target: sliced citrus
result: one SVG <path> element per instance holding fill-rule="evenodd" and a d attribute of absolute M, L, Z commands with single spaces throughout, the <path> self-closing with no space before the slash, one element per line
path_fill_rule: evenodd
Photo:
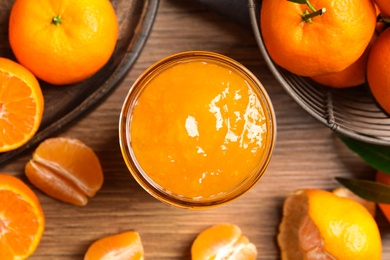
<path fill-rule="evenodd" d="M 247 260 L 256 259 L 257 255 L 257 250 L 254 244 L 250 243 L 247 237 L 243 236 L 241 230 L 237 225 L 231 224 L 218 224 L 201 232 L 193 242 L 191 250 L 192 260 L 209 260 L 213 259 L 236 260 Z"/>
<path fill-rule="evenodd" d="M 140 260 L 144 259 L 144 252 L 142 242 L 140 237 L 138 233 L 134 231 L 129 231 L 121 233 L 114 235 L 105 237 L 98 240 L 91 244 L 87 251 L 83 260 Z"/>
<path fill-rule="evenodd" d="M 13 176 L 5 174 L 0 174 L 0 259 L 4 260 L 25 259 L 35 251 L 41 239 L 44 229 L 45 222 L 44 215 L 40 204 L 35 194 L 24 182 Z"/>
<path fill-rule="evenodd" d="M 9 59 L 0 57 L 0 145 L 0 152 L 9 151 L 18 148 L 30 140 L 39 128 L 42 118 L 44 106 L 44 100 L 40 86 L 34 75 L 28 70 L 21 65 Z"/>
<path fill-rule="evenodd" d="M 92 149 L 77 139 L 62 137 L 48 139 L 41 143 L 34 152 L 31 160 L 26 164 L 25 171 L 26 175 L 32 184 L 48 195 L 62 201 L 81 206 L 86 204 L 89 197 L 93 197 L 103 184 L 103 173 L 99 159 Z"/>
<path fill-rule="evenodd" d="M 288 196 L 284 204 L 282 221 L 279 227 L 279 233 L 277 238 L 281 253 L 282 259 L 341 259 L 346 260 L 351 259 L 381 259 L 382 249 L 381 239 L 378 227 L 373 217 L 364 206 L 352 199 L 338 196 L 331 192 L 313 189 L 303 189 L 295 192 Z"/>

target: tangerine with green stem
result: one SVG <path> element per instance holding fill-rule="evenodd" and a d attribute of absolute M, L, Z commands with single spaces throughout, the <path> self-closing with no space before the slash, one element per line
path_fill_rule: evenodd
<path fill-rule="evenodd" d="M 114 8 L 109 0 L 60 0 L 56 1 L 46 0 L 37 1 L 33 0 L 16 0 L 12 6 L 9 21 L 9 41 L 13 52 L 19 62 L 33 72 L 36 77 L 54 85 L 60 85 L 76 83 L 89 78 L 103 67 L 109 60 L 115 48 L 118 36 L 118 23 Z"/>
<path fill-rule="evenodd" d="M 284 0 L 263 0 L 261 8 L 260 21 L 261 32 L 265 46 L 269 55 L 276 64 L 295 74 L 309 77 L 338 72 L 348 67 L 361 56 L 370 41 L 375 29 L 376 21 L 376 13 L 374 5 L 371 0 L 352 1 L 344 0 L 313 0 L 309 2 L 305 0 L 288 1 Z"/>

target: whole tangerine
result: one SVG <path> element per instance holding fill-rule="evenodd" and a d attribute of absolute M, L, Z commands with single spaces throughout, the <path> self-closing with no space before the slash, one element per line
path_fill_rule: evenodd
<path fill-rule="evenodd" d="M 30 70 L 37 77 L 49 83 L 56 85 L 69 84 L 79 82 L 92 76 L 108 62 L 115 48 L 118 35 L 118 25 L 115 11 L 109 0 L 60 0 L 56 1 L 44 0 L 39 1 L 31 0 L 16 0 L 12 6 L 9 21 L 9 41 L 13 52 L 19 62 Z"/>
<path fill-rule="evenodd" d="M 343 70 L 349 66 L 361 56 L 370 41 L 375 29 L 376 21 L 376 13 L 374 5 L 371 0 L 350 1 L 346 0 L 316 0 L 310 1 L 262 0 L 260 20 L 261 31 L 266 49 L 274 62 L 285 69 L 295 74 L 309 77 L 338 72 Z"/>
<path fill-rule="evenodd" d="M 390 62 L 389 58 L 390 52 L 390 30 L 387 29 L 381 33 L 373 45 L 368 58 L 367 67 L 367 80 L 369 88 L 373 96 L 377 102 L 383 109 L 385 111 L 390 114 Z"/>
<path fill-rule="evenodd" d="M 375 32 L 372 39 L 361 56 L 353 63 L 345 69 L 339 72 L 323 75 L 311 77 L 311 79 L 318 83 L 322 84 L 322 85 L 334 88 L 347 88 L 359 86 L 365 84 L 366 82 L 367 61 L 371 48 L 377 37 Z"/>

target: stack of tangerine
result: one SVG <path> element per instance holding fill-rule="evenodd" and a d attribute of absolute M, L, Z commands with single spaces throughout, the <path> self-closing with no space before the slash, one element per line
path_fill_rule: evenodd
<path fill-rule="evenodd" d="M 390 114 L 390 61 L 387 57 L 390 52 L 390 32 L 387 28 L 390 15 L 390 4 L 383 0 L 357 0 L 351 1 L 339 0 L 262 0 L 260 24 L 264 43 L 268 53 L 275 63 L 287 70 L 297 75 L 308 77 L 323 85 L 335 88 L 353 87 L 367 83 L 373 95 L 379 104 L 386 112 Z"/>

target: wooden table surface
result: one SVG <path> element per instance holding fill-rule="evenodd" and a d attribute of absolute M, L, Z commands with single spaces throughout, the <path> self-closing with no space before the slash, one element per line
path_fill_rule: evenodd
<path fill-rule="evenodd" d="M 259 255 L 257 259 L 279 259 L 280 255 L 276 240 L 278 225 L 281 219 L 283 201 L 290 192 L 302 188 L 332 189 L 340 186 L 333 177 L 339 176 L 372 179 L 375 171 L 344 146 L 331 130 L 319 123 L 296 104 L 291 99 L 270 73 L 258 49 L 251 30 L 212 11 L 195 1 L 161 0 L 157 15 L 151 34 L 137 62 L 120 86 L 102 103 L 69 127 L 56 135 L 80 139 L 94 149 L 100 158 L 104 172 L 105 180 L 102 189 L 83 207 L 72 206 L 52 199 L 34 188 L 41 202 L 46 218 L 46 228 L 40 244 L 31 259 L 69 260 L 82 259 L 89 245 L 94 241 L 102 237 L 133 229 L 140 233 L 145 251 L 145 259 L 190 259 L 190 247 L 197 234 L 206 228 L 218 223 L 227 222 L 239 225 L 244 233 L 257 247 Z M 267 90 L 273 102 L 277 119 L 277 140 L 273 156 L 267 172 L 257 185 L 245 195 L 231 203 L 218 208 L 201 211 L 193 211 L 171 207 L 156 200 L 140 187 L 129 173 L 122 158 L 118 142 L 118 120 L 121 107 L 129 88 L 138 76 L 151 64 L 168 55 L 187 50 L 204 50 L 217 52 L 235 59 L 245 65 L 260 79 Z M 390 259 L 390 226 L 379 211 L 376 218 L 383 238 L 383 259 Z M 0 172 L 8 172 L 21 178 L 27 182 L 23 169 L 31 154 L 27 154 L 2 167 Z"/>

